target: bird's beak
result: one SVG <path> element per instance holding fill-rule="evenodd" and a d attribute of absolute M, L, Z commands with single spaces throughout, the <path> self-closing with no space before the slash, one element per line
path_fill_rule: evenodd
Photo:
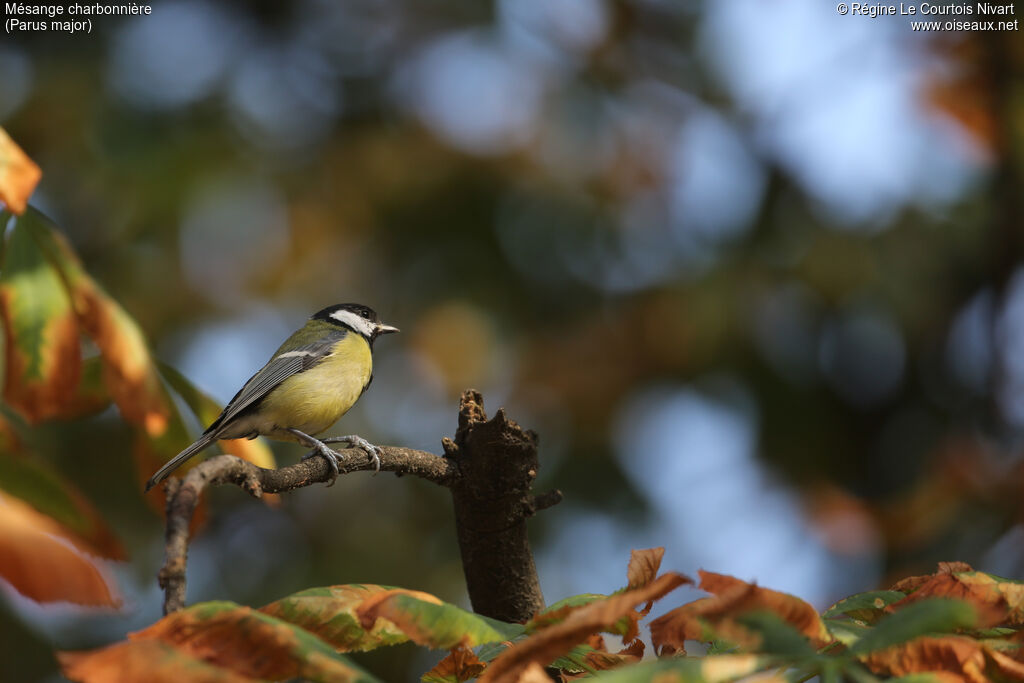
<path fill-rule="evenodd" d="M 399 328 L 392 326 L 384 324 L 378 324 L 375 331 L 375 335 L 379 335 L 400 332 Z"/>

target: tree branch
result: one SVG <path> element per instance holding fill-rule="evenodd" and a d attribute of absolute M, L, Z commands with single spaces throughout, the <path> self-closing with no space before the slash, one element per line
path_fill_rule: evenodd
<path fill-rule="evenodd" d="M 537 436 L 507 419 L 502 409 L 488 422 L 479 392 L 465 391 L 460 402 L 459 426 L 454 440 L 443 438 L 445 456 L 400 447 L 384 446 L 381 455 L 381 471 L 414 475 L 451 489 L 454 504 L 456 528 L 471 603 L 479 614 L 507 621 L 525 622 L 544 606 L 535 566 L 526 533 L 526 520 L 538 511 L 559 503 L 562 494 L 555 490 L 535 496 L 530 490 L 538 469 Z M 324 457 L 313 457 L 282 469 L 266 470 L 234 456 L 222 455 L 205 460 L 186 473 L 183 479 L 172 478 L 166 482 L 167 509 L 165 562 L 158 575 L 159 584 L 165 592 L 164 614 L 180 610 L 185 606 L 187 555 L 190 523 L 203 490 L 210 485 L 235 484 L 257 498 L 266 493 L 280 493 L 331 480 L 332 473 Z M 351 449 L 339 467 L 341 474 L 374 469 L 361 450 Z"/>
<path fill-rule="evenodd" d="M 543 608 L 544 601 L 527 535 L 526 520 L 538 511 L 561 501 L 561 492 L 553 491 L 535 497 L 530 491 L 539 467 L 536 433 L 522 429 L 499 409 L 493 419 L 487 421 L 481 394 L 466 390 L 460 401 L 459 426 L 454 441 L 445 438 L 443 445 L 447 456 L 456 462 L 462 475 L 451 483 L 457 533 L 469 595 L 474 611 L 485 616 L 511 622 L 525 622 Z"/>
<path fill-rule="evenodd" d="M 280 469 L 265 469 L 231 455 L 219 455 L 198 464 L 181 479 L 170 478 L 165 486 L 167 501 L 166 515 L 165 562 L 158 575 L 159 586 L 165 591 L 164 614 L 183 609 L 185 603 L 187 554 L 190 523 L 203 490 L 210 485 L 235 484 L 258 499 L 263 493 L 280 493 L 331 480 L 332 472 L 324 457 L 314 457 Z M 450 486 L 460 476 L 455 462 L 441 456 L 408 448 L 384 446 L 381 455 L 381 471 L 393 472 L 399 476 L 409 474 L 423 478 L 443 486 Z M 373 470 L 373 465 L 360 449 L 351 449 L 338 468 L 342 475 L 357 471 Z"/>

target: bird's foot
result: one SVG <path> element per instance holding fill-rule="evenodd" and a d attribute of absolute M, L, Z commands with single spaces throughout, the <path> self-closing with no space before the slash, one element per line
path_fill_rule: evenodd
<path fill-rule="evenodd" d="M 328 487 L 332 487 L 340 474 L 339 466 L 342 456 L 336 451 L 327 446 L 326 443 L 297 430 L 289 430 L 298 437 L 299 441 L 304 445 L 311 448 L 309 452 L 303 456 L 302 461 L 319 455 L 325 458 L 331 470 L 331 478 L 327 485 Z"/>
<path fill-rule="evenodd" d="M 359 448 L 365 451 L 374 466 L 375 473 L 380 472 L 382 449 L 357 435 L 342 436 L 330 437 L 323 440 L 323 443 L 348 443 L 350 447 Z"/>

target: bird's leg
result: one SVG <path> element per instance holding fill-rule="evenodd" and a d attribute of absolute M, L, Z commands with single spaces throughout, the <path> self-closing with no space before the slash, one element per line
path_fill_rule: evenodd
<path fill-rule="evenodd" d="M 287 431 L 293 434 L 303 446 L 313 449 L 303 457 L 303 460 L 318 454 L 323 456 L 327 461 L 332 471 L 333 475 L 330 482 L 328 483 L 328 487 L 333 486 L 340 473 L 339 467 L 340 457 L 338 453 L 327 446 L 325 442 L 317 439 L 297 429 L 292 428 L 288 428 Z"/>
<path fill-rule="evenodd" d="M 348 435 L 346 436 L 340 436 L 330 437 L 323 439 L 323 443 L 336 443 L 343 442 L 348 443 L 350 448 L 355 447 L 363 449 L 367 454 L 374 465 L 375 472 L 379 472 L 381 464 L 381 448 L 371 443 L 357 435 Z"/>

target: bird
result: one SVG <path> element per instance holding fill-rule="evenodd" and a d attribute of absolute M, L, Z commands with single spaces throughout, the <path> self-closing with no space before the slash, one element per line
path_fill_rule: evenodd
<path fill-rule="evenodd" d="M 145 487 L 147 492 L 165 479 L 180 465 L 218 440 L 245 438 L 252 439 L 260 435 L 279 440 L 297 442 L 311 449 L 306 458 L 319 454 L 326 458 L 336 479 L 339 473 L 339 454 L 326 443 L 348 443 L 349 447 L 364 449 L 379 472 L 381 449 L 357 435 L 333 437 L 321 440 L 313 436 L 328 429 L 351 408 L 370 385 L 372 378 L 372 346 L 380 335 L 398 332 L 398 328 L 382 323 L 377 313 L 367 306 L 351 302 L 325 307 L 314 314 L 276 350 L 268 362 L 247 381 L 199 438 L 169 461 L 150 478 Z"/>

